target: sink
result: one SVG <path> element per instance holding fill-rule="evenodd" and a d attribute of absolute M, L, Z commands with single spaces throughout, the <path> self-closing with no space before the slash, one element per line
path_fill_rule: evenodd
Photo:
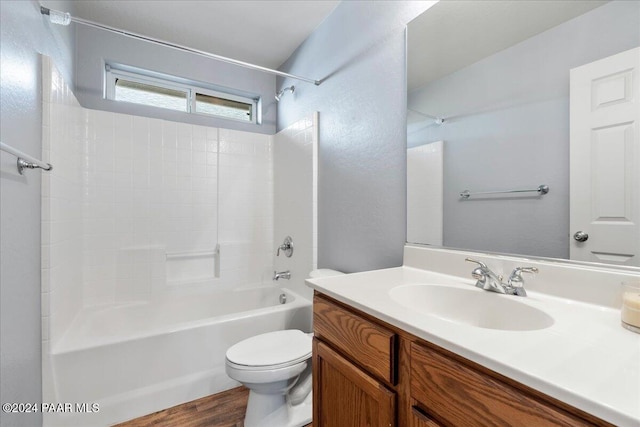
<path fill-rule="evenodd" d="M 544 329 L 552 326 L 554 322 L 553 318 L 541 310 L 518 301 L 516 296 L 507 296 L 471 287 L 465 288 L 452 285 L 426 284 L 408 284 L 395 287 L 388 292 L 392 300 L 406 307 L 426 315 L 435 316 L 453 322 L 482 328 L 502 330 L 525 331 Z"/>

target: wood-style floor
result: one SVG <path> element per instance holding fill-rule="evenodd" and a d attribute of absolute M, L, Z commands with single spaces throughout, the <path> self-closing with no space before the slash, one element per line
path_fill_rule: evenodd
<path fill-rule="evenodd" d="M 249 390 L 244 387 L 239 387 L 189 402 L 119 424 L 115 427 L 231 427 L 243 427 L 243 420 L 248 398 Z M 311 423 L 304 427 L 312 427 Z"/>

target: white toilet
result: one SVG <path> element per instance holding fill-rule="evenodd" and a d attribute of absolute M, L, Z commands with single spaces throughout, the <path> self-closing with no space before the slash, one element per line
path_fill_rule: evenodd
<path fill-rule="evenodd" d="M 312 335 L 298 330 L 282 330 L 258 335 L 244 340 L 230 347 L 226 354 L 226 372 L 229 377 L 245 385 L 250 391 L 244 423 L 244 427 L 301 427 L 312 421 L 312 371 L 311 367 Z M 322 269 L 310 272 L 310 278 L 333 276 L 343 274 L 334 270 Z"/>

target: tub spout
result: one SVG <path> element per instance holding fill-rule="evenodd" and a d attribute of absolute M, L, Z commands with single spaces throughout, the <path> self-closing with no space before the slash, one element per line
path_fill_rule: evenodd
<path fill-rule="evenodd" d="M 285 279 L 289 280 L 291 276 L 291 274 L 289 270 L 285 270 L 287 271 L 279 272 L 274 271 L 274 274 L 272 280 L 277 281 L 280 279 Z"/>

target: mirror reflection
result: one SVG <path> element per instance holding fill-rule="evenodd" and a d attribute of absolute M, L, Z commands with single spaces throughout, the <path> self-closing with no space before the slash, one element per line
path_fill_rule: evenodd
<path fill-rule="evenodd" d="M 470 1 L 442 0 L 408 25 L 407 241 L 463 249 L 636 266 L 640 266 L 640 152 L 639 126 L 640 2 L 636 1 Z"/>

